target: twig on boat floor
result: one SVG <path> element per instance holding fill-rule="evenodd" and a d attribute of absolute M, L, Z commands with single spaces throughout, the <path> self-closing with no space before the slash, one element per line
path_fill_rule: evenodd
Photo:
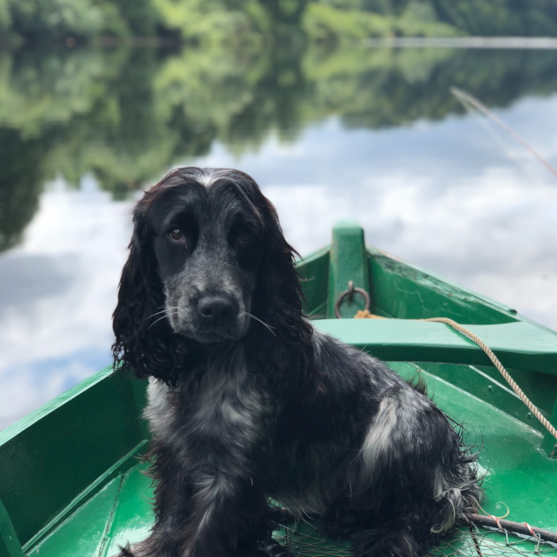
<path fill-rule="evenodd" d="M 533 527 L 526 523 L 520 523 L 491 516 L 487 516 L 474 513 L 470 513 L 465 515 L 466 518 L 477 525 L 485 526 L 501 530 L 502 533 L 506 530 L 510 532 L 533 537 L 534 538 L 553 543 L 557 543 L 557 532 L 555 532 L 535 527 Z"/>

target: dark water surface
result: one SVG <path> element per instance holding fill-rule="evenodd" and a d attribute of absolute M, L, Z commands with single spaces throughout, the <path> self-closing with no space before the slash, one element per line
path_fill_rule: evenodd
<path fill-rule="evenodd" d="M 366 49 L 235 52 L 225 49 L 168 51 L 144 49 L 0 52 L 0 429 L 110 363 L 111 321 L 117 285 L 131 231 L 130 211 L 140 192 L 176 165 L 233 166 L 252 174 L 277 207 L 288 239 L 302 254 L 328 243 L 333 221 L 351 216 L 364 226 L 368 243 L 516 308 L 519 312 L 557 330 L 557 179 L 522 147 L 483 116 L 467 113 L 448 90 L 453 84 L 474 94 L 557 167 L 557 50 Z"/>

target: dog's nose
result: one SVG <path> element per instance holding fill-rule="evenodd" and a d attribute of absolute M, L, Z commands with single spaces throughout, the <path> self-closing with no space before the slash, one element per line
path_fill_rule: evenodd
<path fill-rule="evenodd" d="M 205 296 L 198 301 L 198 311 L 203 321 L 208 324 L 223 324 L 231 321 L 235 313 L 235 305 L 230 299 L 223 296 L 213 295 L 209 296 Z"/>

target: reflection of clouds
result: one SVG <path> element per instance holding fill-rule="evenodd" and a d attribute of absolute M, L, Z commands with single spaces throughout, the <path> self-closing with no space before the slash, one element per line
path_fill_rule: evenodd
<path fill-rule="evenodd" d="M 67 357 L 55 360 L 43 359 L 42 354 L 37 355 L 34 362 L 28 359 L 27 363 L 12 362 L 12 366 L 3 367 L 0 377 L 2 388 L 0 392 L 0 429 L 7 426 L 14 421 L 91 375 L 106 365 L 106 355 L 101 352 L 97 354 L 76 353 L 70 351 Z"/>
<path fill-rule="evenodd" d="M 0 312 L 4 312 L 10 307 L 15 306 L 20 310 L 26 305 L 33 303 L 36 299 L 51 295 L 63 293 L 67 287 L 71 272 L 67 272 L 77 261 L 73 258 L 57 258 L 29 255 L 24 257 L 8 254 L 0 259 L 0 276 L 2 276 L 2 287 L 0 291 Z"/>
<path fill-rule="evenodd" d="M 280 143 L 272 137 L 257 154 L 232 159 L 220 145 L 215 146 L 209 156 L 194 162 L 209 166 L 237 166 L 254 176 L 277 207 L 287 238 L 302 254 L 316 249 L 329 242 L 331 226 L 338 218 L 351 217 L 364 225 L 367 242 L 458 283 L 513 307 L 525 315 L 557 330 L 557 236 L 554 231 L 557 220 L 557 182 L 549 172 L 511 139 L 498 131 L 499 139 L 497 143 L 482 128 L 477 117 L 449 117 L 441 123 L 418 122 L 410 128 L 374 132 L 359 130 L 344 134 L 335 119 L 307 129 L 299 141 L 304 144 L 304 159 L 292 158 L 285 164 Z M 557 95 L 546 99 L 525 99 L 497 114 L 531 142 L 549 161 L 557 162 L 557 145 L 553 131 L 557 126 Z"/>
<path fill-rule="evenodd" d="M 407 186 L 403 177 L 397 187 L 391 176 L 383 183 L 380 178 L 368 186 L 373 191 L 366 195 L 365 187 L 358 189 L 358 195 L 342 197 L 324 186 L 270 187 L 264 190 L 277 206 L 287 235 L 292 243 L 304 254 L 328 242 L 332 223 L 349 214 L 364 226 L 368 242 L 411 262 L 517 309 L 527 316 L 557 330 L 557 237 L 554 233 L 554 224 L 557 220 L 557 193 L 545 187 L 532 187 L 525 189 L 522 183 L 512 183 L 505 172 L 499 180 L 495 173 L 489 173 L 476 191 L 470 192 L 467 185 L 456 185 L 439 193 L 435 188 Z"/>
<path fill-rule="evenodd" d="M 26 231 L 24 243 L 0 261 L 18 271 L 25 270 L 27 276 L 12 285 L 12 292 L 5 288 L 0 316 L 0 421 L 7 426 L 8 416 L 20 416 L 110 363 L 110 346 L 112 342 L 111 317 L 116 301 L 116 289 L 131 233 L 131 203 L 113 203 L 107 194 L 86 187 L 82 192 L 68 192 L 58 187 L 42 196 L 40 212 Z M 25 304 L 19 304 L 17 298 L 26 298 Z"/>
<path fill-rule="evenodd" d="M 209 156 L 187 162 L 201 165 L 237 167 L 253 175 L 277 207 L 287 238 L 303 255 L 328 243 L 334 221 L 349 216 L 365 226 L 367 242 L 511 306 L 526 315 L 557 330 L 557 184 L 544 168 L 519 154 L 514 144 L 502 137 L 503 150 L 482 130 L 475 118 L 450 117 L 438 124 L 419 122 L 411 127 L 382 131 L 344 130 L 335 118 L 307 128 L 294 144 L 284 145 L 273 136 L 256 152 L 233 156 L 220 144 L 214 145 Z M 88 179 L 80 192 L 54 187 L 42 196 L 40 210 L 26 232 L 23 245 L 0 258 L 3 289 L 0 293 L 0 429 L 110 362 L 111 317 L 116 301 L 116 290 L 131 233 L 131 202 L 114 202 Z M 523 100 L 500 115 L 549 158 L 557 160 L 557 143 L 552 132 L 557 126 L 557 96 L 542 100 Z"/>
<path fill-rule="evenodd" d="M 541 155 L 555 166 L 557 166 L 557 138 L 555 131 L 557 124 L 557 94 L 541 100 L 533 97 L 522 99 L 514 104 L 511 110 L 496 110 L 496 114 L 508 125 L 521 136 Z M 515 149 L 515 153 L 521 152 L 520 156 L 532 160 L 530 155 L 525 150 L 519 148 L 515 142 L 511 143 Z"/>

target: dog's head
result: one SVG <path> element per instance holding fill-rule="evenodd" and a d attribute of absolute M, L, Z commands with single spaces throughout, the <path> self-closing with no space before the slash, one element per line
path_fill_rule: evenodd
<path fill-rule="evenodd" d="M 113 347 L 116 360 L 133 369 L 140 376 L 152 375 L 172 383 L 185 370 L 188 358 L 197 351 L 236 341 L 251 332 L 258 336 L 257 344 L 265 343 L 269 334 L 280 338 L 282 342 L 310 344 L 308 328 L 302 319 L 300 285 L 293 263 L 294 252 L 283 237 L 275 209 L 248 175 L 236 170 L 187 168 L 176 169 L 147 192 L 134 210 L 134 232 L 130 246 L 130 256 L 124 268 L 120 285 L 118 305 L 114 313 L 114 327 L 116 342 Z"/>
<path fill-rule="evenodd" d="M 261 205 L 250 191 L 253 187 L 248 178 L 229 171 L 216 171 L 205 173 L 189 169 L 181 172 L 177 184 L 174 176 L 149 192 L 139 204 L 136 212 L 137 220 L 144 219 L 151 233 L 151 241 L 158 270 L 165 294 L 165 305 L 161 319 L 167 318 L 174 332 L 203 344 L 217 343 L 241 338 L 247 331 L 250 320 L 251 302 L 263 253 L 265 233 L 267 229 Z"/>

